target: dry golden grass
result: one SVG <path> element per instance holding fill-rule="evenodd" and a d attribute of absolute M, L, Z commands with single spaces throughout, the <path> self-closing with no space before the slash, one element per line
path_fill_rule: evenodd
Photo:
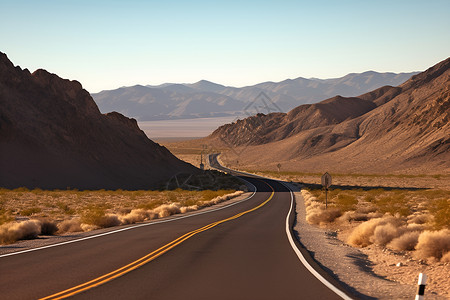
<path fill-rule="evenodd" d="M 39 189 L 31 190 L 21 188 L 16 190 L 0 189 L 0 243 L 10 243 L 20 239 L 33 238 L 40 234 L 49 234 L 80 231 L 86 231 L 125 224 L 129 224 L 195 210 L 221 202 L 242 194 L 242 192 L 229 189 L 195 191 L 182 189 L 159 191 L 125 191 L 121 190 L 111 191 L 104 190 L 90 191 L 66 190 L 43 191 Z M 16 222 L 15 219 L 31 219 L 27 221 Z"/>
<path fill-rule="evenodd" d="M 397 189 L 387 190 L 379 188 L 375 189 L 334 189 L 330 191 L 328 200 L 329 208 L 325 211 L 325 193 L 318 187 L 311 186 L 308 190 L 302 191 L 306 207 L 306 219 L 309 223 L 325 226 L 333 222 L 335 226 L 342 224 L 352 224 L 353 229 L 347 239 L 347 243 L 356 247 L 365 247 L 373 244 L 401 251 L 414 251 L 415 258 L 441 260 L 450 250 L 450 205 L 449 192 L 442 190 L 417 190 Z"/>

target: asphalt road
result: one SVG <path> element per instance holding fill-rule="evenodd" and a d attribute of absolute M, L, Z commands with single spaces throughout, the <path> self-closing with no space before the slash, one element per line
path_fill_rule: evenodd
<path fill-rule="evenodd" d="M 246 177 L 248 181 L 255 185 L 258 191 L 252 198 L 224 209 L 187 218 L 180 218 L 170 222 L 150 225 L 65 245 L 0 258 L 0 299 L 39 299 L 69 289 L 115 271 L 143 257 L 167 244 L 175 246 L 159 256 L 117 277 L 111 275 L 84 286 L 48 299 L 53 299 L 73 293 L 73 299 L 342 299 L 338 295 L 316 278 L 302 263 L 293 249 L 286 233 L 286 218 L 291 206 L 291 196 L 286 187 L 275 181 Z M 169 243 L 186 234 L 187 238 L 174 244 Z M 339 284 L 319 270 L 335 286 Z M 104 283 L 93 287 L 97 283 L 107 278 Z M 213 224 L 197 231 L 208 224 Z M 221 220 L 225 222 L 214 223 Z"/>

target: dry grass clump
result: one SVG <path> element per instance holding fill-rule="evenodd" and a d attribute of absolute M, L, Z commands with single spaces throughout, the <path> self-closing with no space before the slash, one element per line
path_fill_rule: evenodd
<path fill-rule="evenodd" d="M 383 240 L 384 243 L 387 239 L 386 238 L 382 239 L 382 237 L 389 229 L 385 229 L 378 232 L 377 239 L 373 238 L 376 230 L 378 226 L 381 226 L 392 223 L 397 223 L 396 221 L 394 222 L 394 217 L 387 216 L 382 218 L 376 218 L 362 223 L 355 228 L 349 236 L 347 241 L 350 245 L 360 247 L 365 247 L 371 245 L 375 240 L 379 241 Z"/>
<path fill-rule="evenodd" d="M 386 190 L 377 188 L 369 190 L 357 189 L 345 190 L 335 189 L 329 192 L 329 205 L 335 209 L 339 209 L 343 215 L 336 219 L 332 217 L 328 218 L 323 215 L 324 207 L 324 192 L 318 189 L 312 189 L 311 192 L 302 191 L 305 201 L 307 214 L 306 218 L 309 223 L 323 225 L 336 221 L 348 224 L 360 222 L 352 231 L 347 239 L 348 244 L 358 247 L 365 247 L 373 244 L 399 251 L 415 251 L 413 256 L 423 259 L 442 260 L 448 250 L 450 218 L 450 201 L 448 191 L 440 190 L 408 190 L 394 189 Z"/>
<path fill-rule="evenodd" d="M 336 208 L 332 208 L 326 209 L 321 207 L 317 207 L 317 208 L 310 210 L 306 218 L 307 222 L 311 224 L 322 225 L 332 222 L 342 214 L 340 210 Z"/>
<path fill-rule="evenodd" d="M 41 219 L 40 222 L 41 229 L 40 230 L 40 234 L 43 235 L 54 235 L 59 229 L 57 225 L 54 221 L 47 219 Z"/>
<path fill-rule="evenodd" d="M 74 232 L 80 232 L 84 230 L 81 227 L 81 222 L 79 218 L 75 218 L 75 219 L 64 220 L 58 224 L 58 229 L 59 233 Z"/>
<path fill-rule="evenodd" d="M 129 212 L 130 213 L 123 214 L 119 214 L 118 218 L 123 225 L 130 224 L 132 224 L 145 221 L 146 220 L 156 219 L 159 215 L 151 211 L 143 209 L 134 209 Z"/>
<path fill-rule="evenodd" d="M 434 219 L 434 226 L 436 229 L 445 228 L 450 229 L 450 198 L 447 194 L 447 198 L 441 198 L 436 200 L 432 202 L 429 208 L 431 214 L 433 215 Z"/>
<path fill-rule="evenodd" d="M 401 251 L 413 251 L 418 242 L 419 234 L 420 236 L 420 231 L 411 231 L 413 232 L 408 232 L 396 238 L 395 238 L 388 244 L 388 248 Z"/>
<path fill-rule="evenodd" d="M 26 220 L 28 221 L 19 222 L 7 223 L 0 226 L 0 244 L 9 244 L 21 239 L 32 239 L 37 237 L 40 233 L 40 222 L 37 220 Z"/>
<path fill-rule="evenodd" d="M 408 216 L 408 224 L 425 224 L 430 222 L 431 220 L 432 222 L 432 216 L 428 214 L 420 213 L 419 214 L 415 214 Z"/>
<path fill-rule="evenodd" d="M 0 243 L 12 243 L 21 239 L 35 238 L 39 235 L 51 235 L 57 233 L 61 234 L 71 232 L 89 231 L 95 229 L 135 223 L 169 216 L 175 214 L 193 211 L 222 202 L 242 194 L 244 192 L 231 190 L 197 191 L 184 190 L 180 189 L 161 191 L 107 191 L 103 190 L 95 191 L 80 191 L 76 190 L 62 191 L 45 191 L 38 189 L 32 191 L 23 188 L 14 190 L 0 189 Z M 34 219 L 22 222 L 14 222 L 15 217 L 23 217 L 24 214 Z M 56 219 L 63 220 L 58 223 L 51 221 Z"/>
<path fill-rule="evenodd" d="M 319 201 L 319 200 L 306 190 L 302 190 L 302 195 L 305 201 L 306 211 L 306 218 L 307 222 L 311 224 L 322 225 L 332 222 L 342 214 L 341 210 L 337 208 L 333 207 L 326 209 L 324 204 Z"/>
<path fill-rule="evenodd" d="M 427 226 L 420 224 L 407 224 L 404 218 L 398 216 L 394 217 L 387 214 L 385 216 L 367 221 L 360 224 L 352 231 L 347 240 L 350 245 L 358 247 L 365 247 L 374 244 L 381 246 L 385 246 L 391 249 L 402 251 L 414 251 L 414 256 L 419 259 L 423 259 L 440 260 L 450 249 L 450 230 L 446 229 L 435 231 L 425 230 Z"/>
<path fill-rule="evenodd" d="M 120 225 L 120 222 L 116 215 L 106 213 L 106 206 L 91 206 L 83 212 L 81 216 L 81 220 L 82 224 L 92 225 L 101 228 L 105 228 Z"/>
<path fill-rule="evenodd" d="M 7 244 L 12 243 L 18 240 L 28 239 L 32 239 L 36 238 L 39 234 L 49 235 L 53 235 L 58 229 L 56 224 L 48 220 L 40 220 L 35 219 L 19 222 L 12 222 L 4 224 L 0 226 L 0 244 Z"/>
<path fill-rule="evenodd" d="M 443 229 L 438 231 L 429 231 L 427 230 L 421 233 L 418 239 L 418 242 L 416 246 L 415 257 L 422 259 L 436 259 L 438 260 L 447 255 L 450 250 L 450 230 L 446 229 Z"/>

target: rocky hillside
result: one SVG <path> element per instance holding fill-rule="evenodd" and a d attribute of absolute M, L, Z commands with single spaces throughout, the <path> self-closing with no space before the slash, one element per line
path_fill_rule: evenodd
<path fill-rule="evenodd" d="M 259 115 L 220 127 L 208 138 L 210 143 L 238 149 L 239 161 L 255 167 L 273 164 L 277 161 L 289 162 L 289 166 L 296 169 L 303 168 L 312 171 L 327 170 L 365 172 L 394 172 L 398 171 L 425 172 L 448 172 L 450 168 L 450 58 L 417 75 L 398 87 L 383 87 L 357 97 L 347 98 L 337 96 L 313 105 L 302 105 L 285 114 Z"/>
<path fill-rule="evenodd" d="M 138 126 L 136 120 L 128 118 L 116 112 L 102 115 L 88 92 L 84 90 L 79 82 L 62 79 L 56 75 L 43 70 L 38 70 L 31 74 L 28 70 L 13 66 L 5 54 L 0 53 L 0 186 L 9 188 L 22 187 L 57 188 L 64 189 L 68 187 L 82 189 L 133 189 L 150 188 L 169 178 L 177 172 L 196 172 L 195 168 L 177 159 L 165 148 L 148 139 Z"/>

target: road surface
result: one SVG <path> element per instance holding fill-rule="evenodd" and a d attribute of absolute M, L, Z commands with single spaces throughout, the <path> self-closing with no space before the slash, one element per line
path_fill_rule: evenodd
<path fill-rule="evenodd" d="M 77 242 L 14 255 L 0 257 L 0 299 L 60 299 L 70 296 L 74 299 L 343 299 L 339 285 L 319 269 L 319 272 L 333 288 L 328 287 L 307 269 L 293 248 L 286 229 L 287 217 L 292 205 L 291 192 L 279 182 L 266 179 L 244 177 L 257 188 L 257 192 L 249 199 L 226 208 L 185 218 L 179 215 L 173 221 L 149 225 Z M 292 214 L 288 220 L 292 224 Z"/>

